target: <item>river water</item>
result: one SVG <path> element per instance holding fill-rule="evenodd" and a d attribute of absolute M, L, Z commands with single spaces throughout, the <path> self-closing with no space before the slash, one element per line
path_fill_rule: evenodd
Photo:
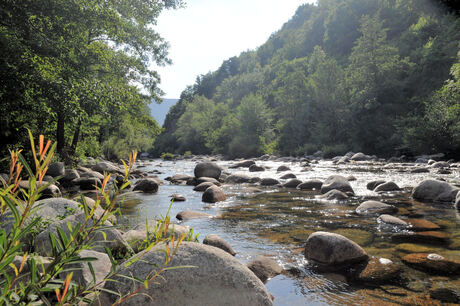
<path fill-rule="evenodd" d="M 178 212 L 188 209 L 212 214 L 214 218 L 188 220 L 181 224 L 191 226 L 201 242 L 207 234 L 217 234 L 229 243 L 237 253 L 236 258 L 245 263 L 260 255 L 269 256 L 291 272 L 274 277 L 266 283 L 267 290 L 274 296 L 274 305 L 366 305 L 378 303 L 406 303 L 413 295 L 426 293 L 436 283 L 443 282 L 449 286 L 460 287 L 459 277 L 449 277 L 431 276 L 403 265 L 400 258 L 418 246 L 451 259 L 460 260 L 460 217 L 453 205 L 420 203 L 410 199 L 410 189 L 426 178 L 440 178 L 455 184 L 459 184 L 460 168 L 453 168 L 451 174 L 437 174 L 433 168 L 430 173 L 412 174 L 407 172 L 407 165 L 397 163 L 361 162 L 336 166 L 330 161 L 320 161 L 304 173 L 301 162 L 257 161 L 258 165 L 268 168 L 265 172 L 249 172 L 247 168 L 229 169 L 232 161 L 216 161 L 229 173 L 243 173 L 251 176 L 279 178 L 286 173 L 294 173 L 299 180 L 316 179 L 324 180 L 331 175 L 353 176 L 357 180 L 349 181 L 355 192 L 354 197 L 342 202 L 326 201 L 318 198 L 318 193 L 278 187 L 261 187 L 254 184 L 226 185 L 221 186 L 228 197 L 226 201 L 208 205 L 200 200 L 203 193 L 193 191 L 193 186 L 173 185 L 166 181 L 156 194 L 128 194 L 123 207 L 122 223 L 131 225 L 166 214 L 172 193 L 180 193 L 186 197 L 187 201 L 173 203 L 171 211 L 172 221 Z M 402 266 L 409 283 L 401 287 L 390 285 L 371 288 L 362 284 L 349 284 L 341 274 L 327 273 L 319 274 L 307 268 L 302 249 L 309 234 L 320 230 L 342 234 L 361 245 L 370 256 L 387 258 Z M 355 213 L 355 207 L 367 199 L 376 199 L 397 206 L 398 212 L 394 215 L 403 218 L 420 218 L 431 221 L 440 226 L 440 231 L 448 234 L 452 243 L 448 246 L 418 245 L 393 243 L 390 236 L 401 229 L 376 223 L 376 216 L 360 216 Z M 150 173 L 158 171 L 161 179 L 178 174 L 192 174 L 198 160 L 167 161 L 151 160 L 140 162 L 140 170 Z M 381 195 L 366 189 L 366 184 L 370 181 L 380 179 L 397 183 L 403 191 Z M 249 185 L 263 189 L 263 193 L 251 194 L 245 190 Z M 292 170 L 278 173 L 277 168 L 281 165 L 287 166 Z"/>

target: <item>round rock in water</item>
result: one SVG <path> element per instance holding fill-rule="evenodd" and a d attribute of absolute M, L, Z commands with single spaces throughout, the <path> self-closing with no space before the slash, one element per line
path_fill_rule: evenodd
<path fill-rule="evenodd" d="M 272 178 L 263 178 L 262 180 L 261 178 L 260 185 L 263 186 L 271 186 L 278 185 L 281 183 L 277 180 Z"/>
<path fill-rule="evenodd" d="M 378 201 L 374 201 L 370 200 L 372 201 L 366 201 L 359 205 L 356 209 L 356 213 L 360 215 L 364 215 L 383 214 L 389 214 L 397 212 L 397 208 L 392 205 L 386 204 Z"/>
<path fill-rule="evenodd" d="M 400 187 L 395 183 L 390 181 L 379 185 L 374 189 L 374 192 L 381 192 L 396 191 L 400 190 Z"/>
<path fill-rule="evenodd" d="M 237 254 L 236 253 L 230 245 L 224 240 L 219 236 L 215 234 L 208 234 L 203 241 L 203 245 L 204 244 L 216 247 L 221 249 L 225 251 L 233 256 Z"/>
<path fill-rule="evenodd" d="M 283 187 L 288 188 L 296 188 L 300 183 L 301 185 L 302 181 L 298 179 L 292 179 L 290 180 L 283 185 Z"/>
<path fill-rule="evenodd" d="M 196 165 L 194 172 L 195 177 L 199 178 L 200 177 L 210 177 L 215 179 L 219 179 L 222 170 L 221 169 L 216 163 L 212 162 L 204 162 Z"/>
<path fill-rule="evenodd" d="M 195 186 L 193 190 L 196 191 L 204 192 L 206 189 L 214 185 L 216 185 L 211 182 L 204 182 Z"/>
<path fill-rule="evenodd" d="M 319 231 L 314 233 L 309 236 L 306 242 L 304 254 L 307 260 L 311 261 L 315 264 L 326 266 L 338 266 L 356 263 L 364 261 L 368 259 L 368 255 L 359 245 L 347 238 L 341 235 L 332 233 Z"/>
<path fill-rule="evenodd" d="M 383 180 L 376 180 L 374 181 L 368 182 L 366 186 L 367 189 L 370 190 L 374 190 L 377 186 L 382 184 L 386 182 Z"/>
<path fill-rule="evenodd" d="M 213 203 L 222 201 L 226 200 L 226 197 L 222 189 L 217 186 L 213 185 L 213 186 L 208 187 L 205 191 L 202 196 L 202 201 L 208 203 Z"/>
<path fill-rule="evenodd" d="M 249 167 L 249 171 L 252 172 L 261 172 L 265 171 L 265 168 L 261 166 L 256 165 L 252 165 Z"/>
<path fill-rule="evenodd" d="M 169 266 L 192 266 L 194 267 L 168 270 L 149 284 L 148 289 L 143 288 L 138 294 L 127 300 L 126 305 L 187 305 L 191 306 L 212 305 L 273 305 L 270 296 L 262 282 L 245 266 L 229 254 L 222 250 L 214 247 L 202 244 L 189 242 L 183 242 L 179 247 Z M 150 275 L 153 269 L 157 269 L 154 265 L 162 266 L 165 260 L 164 255 L 160 250 L 164 249 L 164 245 L 160 245 L 147 252 L 140 253 L 142 259 L 128 266 L 123 265 L 120 270 L 122 274 L 128 276 L 132 275 L 143 280 Z M 104 288 L 125 295 L 138 289 L 142 284 L 120 276 L 115 276 L 113 281 L 106 282 Z M 118 296 L 103 291 L 100 297 L 100 305 L 110 305 L 117 301 Z"/>
<path fill-rule="evenodd" d="M 378 222 L 380 223 L 380 222 L 393 225 L 404 226 L 408 226 L 408 223 L 399 218 L 386 214 L 381 214 L 377 219 Z"/>
<path fill-rule="evenodd" d="M 459 188 L 453 186 L 445 182 L 434 180 L 428 179 L 423 181 L 417 186 L 413 189 L 412 196 L 416 200 L 428 202 L 432 201 L 439 202 L 454 202 L 456 198 Z"/>
<path fill-rule="evenodd" d="M 186 211 L 182 211 L 177 214 L 176 217 L 179 220 L 184 220 L 202 218 L 207 218 L 212 217 L 211 215 L 204 213 L 195 211 L 185 210 Z"/>
<path fill-rule="evenodd" d="M 297 186 L 298 189 L 303 190 L 320 190 L 322 186 L 323 182 L 319 180 L 316 180 L 312 179 L 314 180 L 309 180 Z"/>
<path fill-rule="evenodd" d="M 326 193 L 331 190 L 336 189 L 345 193 L 349 193 L 354 194 L 354 192 L 350 184 L 346 178 L 342 176 L 338 175 L 334 175 L 329 177 L 328 177 L 324 183 L 322 185 L 321 189 L 321 193 Z"/>
<path fill-rule="evenodd" d="M 265 256 L 257 256 L 254 260 L 247 264 L 247 266 L 261 281 L 265 283 L 268 279 L 280 274 L 283 272 L 283 267 L 279 266 L 277 262 L 272 259 Z"/>
<path fill-rule="evenodd" d="M 135 191 L 140 191 L 146 193 L 156 193 L 158 190 L 159 185 L 157 181 L 155 179 L 151 178 L 145 178 L 138 181 L 137 181 L 133 189 Z"/>
<path fill-rule="evenodd" d="M 319 197 L 329 200 L 343 200 L 348 199 L 348 195 L 338 190 L 334 189 L 333 189 L 322 195 Z"/>

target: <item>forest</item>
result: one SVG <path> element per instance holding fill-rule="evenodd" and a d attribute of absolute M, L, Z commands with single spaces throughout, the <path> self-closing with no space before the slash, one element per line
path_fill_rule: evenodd
<path fill-rule="evenodd" d="M 0 123 L 1 157 L 6 156 L 11 149 L 29 147 L 28 129 L 35 135 L 43 134 L 49 139 L 57 141 L 58 159 L 71 161 L 84 156 L 102 156 L 113 159 L 127 156 L 130 150 L 147 151 L 161 129 L 151 116 L 148 106 L 152 100 L 160 101 L 162 93 L 159 87 L 159 76 L 150 64 L 164 65 L 170 62 L 167 56 L 168 43 L 152 28 L 163 9 L 174 9 L 182 6 L 181 1 L 172 0 L 152 1 L 45 0 L 4 0 L 0 6 Z"/>
<path fill-rule="evenodd" d="M 460 22 L 457 9 L 428 0 L 319 0 L 316 5 L 306 4 L 299 7 L 294 16 L 257 49 L 244 52 L 225 61 L 217 71 L 198 76 L 194 85 L 186 88 L 182 93 L 179 101 L 170 111 L 165 120 L 164 130 L 154 143 L 154 151 L 157 155 L 163 152 L 182 153 L 189 151 L 196 154 L 221 154 L 231 157 L 250 157 L 265 154 L 297 155 L 311 154 L 321 149 L 328 158 L 351 151 L 357 151 L 384 156 L 427 154 L 441 152 L 452 158 L 460 158 Z"/>

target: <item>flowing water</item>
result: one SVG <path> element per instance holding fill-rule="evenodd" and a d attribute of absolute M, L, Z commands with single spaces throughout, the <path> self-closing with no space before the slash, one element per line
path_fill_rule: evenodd
<path fill-rule="evenodd" d="M 421 251 L 439 254 L 450 259 L 460 260 L 460 216 L 451 204 L 429 204 L 413 201 L 410 197 L 410 189 L 426 178 L 441 178 L 452 183 L 459 183 L 459 168 L 453 169 L 451 174 L 443 175 L 432 173 L 414 174 L 406 173 L 407 165 L 399 164 L 369 163 L 364 162 L 337 166 L 328 161 L 321 161 L 304 173 L 301 162 L 260 161 L 256 163 L 270 169 L 263 172 L 249 172 L 247 168 L 228 169 L 232 162 L 216 161 L 228 173 L 244 173 L 251 176 L 278 178 L 291 171 L 301 180 L 318 179 L 323 181 L 331 175 L 353 176 L 357 180 L 349 181 L 355 192 L 355 196 L 345 201 L 327 201 L 318 198 L 318 193 L 278 187 L 261 187 L 262 193 L 248 193 L 247 187 L 255 184 L 223 185 L 222 187 L 227 196 L 227 201 L 207 205 L 201 201 L 202 192 L 194 192 L 192 186 L 172 185 L 165 181 L 156 194 L 133 194 L 128 196 L 123 209 L 123 224 L 134 224 L 166 214 L 172 193 L 180 193 L 186 197 L 187 201 L 173 203 L 171 217 L 186 209 L 205 212 L 216 217 L 207 219 L 195 219 L 182 222 L 199 234 L 200 242 L 209 234 L 217 234 L 229 243 L 237 253 L 236 258 L 245 263 L 261 254 L 269 256 L 291 272 L 271 278 L 265 286 L 273 296 L 275 305 L 335 305 L 389 303 L 406 303 L 411 296 L 425 292 L 435 283 L 443 282 L 451 286 L 460 286 L 459 277 L 435 277 L 404 266 L 399 259 L 409 252 Z M 316 231 L 327 231 L 341 234 L 353 240 L 365 249 L 370 256 L 387 258 L 403 267 L 403 273 L 408 281 L 403 287 L 388 285 L 375 288 L 366 287 L 362 284 L 349 284 L 342 275 L 333 273 L 317 273 L 307 267 L 302 250 L 308 235 Z M 390 236 L 401 229 L 378 224 L 375 216 L 360 216 L 355 213 L 356 206 L 368 199 L 376 199 L 396 206 L 399 210 L 395 215 L 401 218 L 422 218 L 433 222 L 440 226 L 440 231 L 448 234 L 451 242 L 448 246 L 401 244 L 393 243 Z M 140 170 L 152 173 L 157 170 L 161 179 L 177 174 L 192 174 L 197 161 L 186 160 L 176 161 L 152 160 L 144 163 Z M 381 195 L 366 189 L 366 184 L 370 181 L 380 179 L 397 183 L 403 191 Z M 289 166 L 290 171 L 277 173 L 277 168 L 281 165 Z"/>

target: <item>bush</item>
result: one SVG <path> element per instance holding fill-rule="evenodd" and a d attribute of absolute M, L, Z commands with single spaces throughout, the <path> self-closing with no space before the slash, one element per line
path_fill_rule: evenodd
<path fill-rule="evenodd" d="M 173 154 L 168 152 L 165 152 L 161 154 L 160 158 L 164 160 L 171 160 L 175 157 L 174 156 Z"/>
<path fill-rule="evenodd" d="M 106 175 L 98 191 L 100 196 L 91 209 L 82 196 L 82 202 L 84 214 L 84 222 L 64 229 L 58 228 L 56 235 L 49 233 L 53 257 L 51 261 L 46 267 L 41 264 L 38 256 L 33 256 L 24 251 L 24 241 L 36 235 L 38 227 L 42 227 L 41 218 L 34 214 L 37 208 L 35 204 L 42 191 L 55 182 L 44 182 L 43 179 L 54 154 L 55 144 L 51 146 L 51 142 L 44 143 L 44 137 L 40 136 L 38 153 L 36 150 L 33 138 L 29 131 L 35 167 L 35 173 L 19 151 L 11 151 L 11 161 L 8 181 L 0 180 L 0 212 L 3 216 L 11 215 L 12 227 L 7 230 L 6 226 L 0 227 L 0 286 L 2 290 L 0 294 L 0 305 L 27 305 L 34 304 L 57 305 L 72 305 L 82 303 L 91 303 L 102 289 L 102 282 L 96 283 L 96 276 L 90 263 L 98 258 L 86 258 L 79 255 L 81 251 L 94 247 L 94 234 L 112 227 L 107 225 L 108 218 L 118 212 L 117 196 L 130 185 L 128 178 L 136 159 L 135 151 L 130 155 L 128 163 L 124 162 L 125 172 L 122 185 L 119 189 L 115 184 L 107 191 L 110 175 Z M 145 248 L 150 250 L 154 245 L 170 240 L 170 252 L 165 252 L 165 261 L 162 267 L 145 280 L 132 277 L 132 282 L 139 282 L 139 290 L 120 297 L 119 301 L 123 301 L 135 295 L 167 268 L 181 242 L 186 238 L 167 238 L 167 229 L 170 223 L 169 210 L 167 216 L 159 220 L 153 234 L 155 238 L 147 242 Z M 86 263 L 93 275 L 93 281 L 86 285 L 82 285 L 73 280 L 73 271 L 80 269 L 74 266 L 79 263 Z M 105 248 L 113 265 L 111 271 L 103 281 L 109 281 L 121 271 L 117 271 L 117 262 L 110 249 Z M 29 180 L 29 189 L 25 190 L 19 187 L 24 168 Z M 132 263 L 141 259 L 142 254 L 138 254 L 127 260 Z M 104 207 L 103 212 L 95 216 L 97 207 Z"/>

